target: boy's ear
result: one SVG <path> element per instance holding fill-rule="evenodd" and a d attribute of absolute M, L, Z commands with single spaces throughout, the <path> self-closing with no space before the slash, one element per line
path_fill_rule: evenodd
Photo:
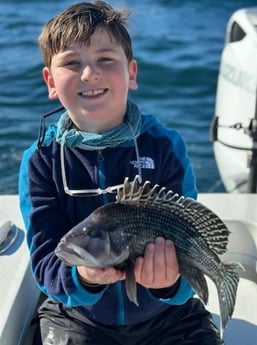
<path fill-rule="evenodd" d="M 137 74 L 137 64 L 136 60 L 132 60 L 129 64 L 129 88 L 133 90 L 136 90 L 138 87 L 136 80 Z"/>
<path fill-rule="evenodd" d="M 47 86 L 48 90 L 48 95 L 49 99 L 56 99 L 58 97 L 57 92 L 55 86 L 54 80 L 51 73 L 50 69 L 48 67 L 44 67 L 42 71 L 43 78 Z"/>

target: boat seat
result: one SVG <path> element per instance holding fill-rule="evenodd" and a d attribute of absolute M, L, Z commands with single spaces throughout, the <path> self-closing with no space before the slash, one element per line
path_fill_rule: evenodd
<path fill-rule="evenodd" d="M 231 233 L 229 237 L 229 241 L 227 251 L 221 258 L 225 262 L 239 262 L 243 266 L 244 270 L 239 272 L 240 276 L 256 283 L 257 285 L 257 226 L 256 222 L 244 221 L 236 221 L 228 220 L 224 221 Z"/>

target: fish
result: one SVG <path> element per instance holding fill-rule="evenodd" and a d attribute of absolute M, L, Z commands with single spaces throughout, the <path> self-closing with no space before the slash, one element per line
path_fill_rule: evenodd
<path fill-rule="evenodd" d="M 221 219 L 213 211 L 194 199 L 182 196 L 157 184 L 152 187 L 150 181 L 146 181 L 142 184 L 138 174 L 132 182 L 125 178 L 123 185 L 117 192 L 116 201 L 105 204 L 99 207 L 62 237 L 55 250 L 55 254 L 68 265 L 72 266 L 105 267 L 113 266 L 126 271 L 125 287 L 129 300 L 138 305 L 135 278 L 133 270 L 133 264 L 138 256 L 143 256 L 146 244 L 155 241 L 156 237 L 161 236 L 174 242 L 180 274 L 189 284 L 206 306 L 208 302 L 209 294 L 205 275 L 211 279 L 216 286 L 219 299 L 221 328 L 220 329 L 221 335 L 232 315 L 234 310 L 239 279 L 239 271 L 243 269 L 240 263 L 226 263 L 221 260 L 220 256 L 226 252 L 230 231 Z"/>

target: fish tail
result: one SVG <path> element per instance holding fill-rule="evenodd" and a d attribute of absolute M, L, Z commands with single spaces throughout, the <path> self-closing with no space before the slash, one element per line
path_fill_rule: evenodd
<path fill-rule="evenodd" d="M 231 263 L 229 264 L 224 264 L 225 274 L 224 279 L 220 281 L 217 285 L 220 309 L 220 331 L 221 339 L 223 336 L 223 332 L 227 324 L 233 313 L 235 305 L 237 289 L 238 288 L 239 278 L 238 270 L 242 270 L 242 266 L 237 263 Z"/>

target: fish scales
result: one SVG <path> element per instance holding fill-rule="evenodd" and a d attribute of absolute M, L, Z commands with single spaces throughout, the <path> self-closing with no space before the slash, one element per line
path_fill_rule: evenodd
<path fill-rule="evenodd" d="M 232 315 L 234 308 L 239 277 L 238 271 L 242 266 L 236 263 L 228 264 L 222 262 L 219 255 L 224 254 L 227 249 L 229 230 L 219 217 L 209 209 L 195 200 L 181 196 L 156 185 L 151 188 L 150 182 L 146 181 L 142 186 L 139 182 L 139 178 L 137 175 L 132 182 L 125 178 L 123 188 L 119 189 L 116 202 L 103 205 L 90 214 L 87 218 L 70 230 L 60 241 L 55 251 L 57 256 L 69 265 L 74 266 L 82 265 L 94 267 L 103 267 L 112 266 L 121 268 L 126 270 L 126 287 L 128 298 L 137 305 L 136 284 L 132 266 L 138 256 L 143 255 L 146 244 L 161 236 L 174 242 L 181 276 L 185 278 L 204 303 L 208 303 L 208 289 L 205 274 L 216 284 L 219 299 L 221 318 L 221 334 Z"/>

